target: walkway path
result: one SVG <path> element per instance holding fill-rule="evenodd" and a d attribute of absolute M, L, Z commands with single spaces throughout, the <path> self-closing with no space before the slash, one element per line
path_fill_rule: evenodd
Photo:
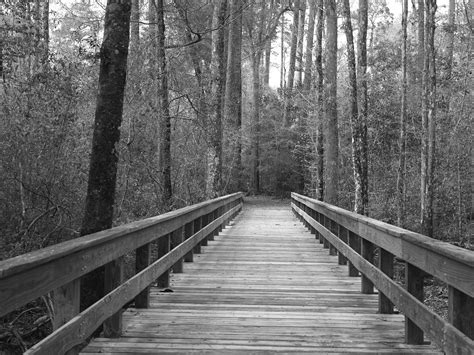
<path fill-rule="evenodd" d="M 185 273 L 171 275 L 171 292 L 161 292 L 157 288 L 151 291 L 151 309 L 128 310 L 124 315 L 124 335 L 118 339 L 97 338 L 82 352 L 106 354 L 142 353 L 159 354 L 175 352 L 182 353 L 198 352 L 219 354 L 240 352 L 247 353 L 305 352 L 314 354 L 335 353 L 389 353 L 396 354 L 415 353 L 433 354 L 438 353 L 431 345 L 413 346 L 404 344 L 404 316 L 377 314 L 377 295 L 360 295 L 360 278 L 347 277 L 347 267 L 337 265 L 337 257 L 329 256 L 327 251 L 293 215 L 288 202 L 284 204 L 267 200 L 246 200 L 243 212 L 207 246 L 202 248 L 202 254 L 195 255 L 193 263 L 185 263 Z"/>

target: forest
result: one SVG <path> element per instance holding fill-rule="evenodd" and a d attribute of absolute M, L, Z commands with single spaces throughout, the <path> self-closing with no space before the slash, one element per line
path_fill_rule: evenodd
<path fill-rule="evenodd" d="M 293 191 L 472 250 L 474 243 L 472 120 L 472 57 L 474 2 L 470 0 L 351 0 L 45 0 L 4 0 L 0 6 L 0 260 L 5 259 L 98 231 L 237 191 L 285 199 Z"/>

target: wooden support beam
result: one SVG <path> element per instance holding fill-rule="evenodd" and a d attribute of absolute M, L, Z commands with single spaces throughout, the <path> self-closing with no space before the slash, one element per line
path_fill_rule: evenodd
<path fill-rule="evenodd" d="M 113 290 L 117 287 L 121 285 L 123 281 L 123 257 L 121 257 L 105 265 L 105 275 L 104 290 L 106 294 Z M 122 310 L 120 309 L 103 323 L 103 333 L 105 337 L 112 338 L 116 338 L 121 336 L 122 332 Z"/>
<path fill-rule="evenodd" d="M 159 259 L 165 255 L 170 251 L 170 234 L 167 234 L 169 235 L 164 236 L 159 239 L 158 240 L 158 259 Z M 169 275 L 170 271 L 169 269 L 162 274 L 162 275 L 157 278 L 157 287 L 161 288 L 165 288 L 169 287 Z"/>
<path fill-rule="evenodd" d="M 80 309 L 80 279 L 77 279 L 63 286 L 52 292 L 52 298 L 54 313 L 54 317 L 52 320 L 53 331 L 57 330 L 60 327 L 71 319 L 79 313 Z"/>
<path fill-rule="evenodd" d="M 146 268 L 150 264 L 151 260 L 151 242 L 145 245 L 136 249 L 135 272 L 135 274 Z M 136 296 L 134 301 L 136 308 L 149 308 L 149 287 L 146 287 L 141 293 Z"/>
<path fill-rule="evenodd" d="M 347 230 L 343 227 L 338 224 L 335 223 L 337 234 L 340 240 L 347 244 L 348 242 Z M 338 264 L 341 265 L 346 265 L 347 263 L 347 259 L 343 254 L 339 252 L 338 255 Z"/>
<path fill-rule="evenodd" d="M 379 257 L 378 264 L 380 270 L 392 279 L 393 279 L 393 269 L 394 255 L 382 248 L 379 248 Z M 384 314 L 392 314 L 394 309 L 394 305 L 393 304 L 386 295 L 379 291 L 379 303 L 378 301 L 379 309 L 379 313 Z"/>
<path fill-rule="evenodd" d="M 198 217 L 198 218 L 194 220 L 193 225 L 194 223 L 194 228 L 193 230 L 195 235 L 201 228 L 201 218 L 203 217 Z M 196 245 L 193 249 L 194 254 L 201 254 L 201 246 L 202 240 L 200 243 L 196 244 Z"/>
<path fill-rule="evenodd" d="M 448 314 L 449 322 L 458 329 L 466 335 L 471 339 L 474 339 L 474 298 L 469 296 L 453 287 L 449 285 L 448 294 L 449 299 L 448 308 Z"/>
<path fill-rule="evenodd" d="M 406 290 L 417 299 L 423 302 L 424 298 L 423 285 L 425 273 L 420 269 L 410 263 L 406 263 L 405 276 L 405 282 Z M 405 317 L 405 340 L 407 344 L 423 344 L 424 338 L 423 330 L 417 326 L 414 322 L 407 317 Z"/>
<path fill-rule="evenodd" d="M 184 232 L 184 239 L 186 240 L 190 238 L 194 233 L 194 225 L 193 220 L 185 225 Z M 193 250 L 191 250 L 185 255 L 184 260 L 186 262 L 193 262 Z"/>
<path fill-rule="evenodd" d="M 370 242 L 360 237 L 361 241 L 361 250 L 360 252 L 362 257 L 368 261 L 373 264 L 374 254 L 374 245 Z M 361 293 L 366 294 L 370 294 L 374 293 L 374 286 L 372 282 L 369 278 L 368 278 L 362 274 L 361 283 Z"/>
<path fill-rule="evenodd" d="M 171 244 L 173 245 L 173 249 L 180 245 L 184 240 L 184 229 L 185 228 L 181 227 L 176 230 L 172 232 L 171 239 Z M 182 258 L 178 260 L 178 261 L 173 267 L 173 273 L 183 273 L 183 265 L 184 259 Z"/>
<path fill-rule="evenodd" d="M 347 230 L 348 234 L 348 243 L 351 248 L 357 253 L 360 254 L 360 243 L 359 238 L 356 234 L 351 231 Z M 348 264 L 348 275 L 351 277 L 355 277 L 359 276 L 359 272 L 357 268 L 349 261 Z"/>

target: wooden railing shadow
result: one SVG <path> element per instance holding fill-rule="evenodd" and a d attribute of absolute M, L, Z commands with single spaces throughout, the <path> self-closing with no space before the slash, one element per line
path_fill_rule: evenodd
<path fill-rule="evenodd" d="M 149 308 L 149 286 L 156 281 L 160 287 L 167 287 L 169 283 L 169 272 L 172 267 L 175 273 L 183 272 L 183 261 L 193 261 L 193 253 L 200 253 L 200 247 L 207 244 L 242 208 L 242 193 L 235 193 L 154 217 L 120 226 L 62 243 L 0 262 L 0 317 L 49 292 L 53 294 L 55 314 L 53 322 L 53 333 L 29 349 L 25 354 L 71 354 L 78 351 L 74 347 L 86 340 L 102 323 L 105 337 L 118 337 L 121 333 L 121 323 L 122 307 L 133 299 L 137 308 Z M 91 271 L 105 265 L 105 283 L 110 292 L 83 312 L 79 313 L 80 289 L 80 278 Z M 122 256 L 133 251 L 136 253 L 136 274 L 127 280 L 122 280 L 123 270 Z M 151 262 L 151 246 L 152 242 L 158 242 L 158 260 Z M 170 244 L 176 246 L 170 251 Z"/>
<path fill-rule="evenodd" d="M 361 292 L 367 294 L 373 293 L 374 285 L 379 291 L 379 313 L 392 313 L 395 306 L 405 317 L 405 339 L 407 344 L 423 344 L 425 332 L 446 354 L 474 354 L 474 252 L 369 218 L 293 192 L 291 205 L 294 212 L 328 250 L 331 255 L 338 255 L 338 261 L 340 265 L 348 264 L 349 277 L 361 275 Z M 424 278 L 429 274 L 449 285 L 449 320 L 446 321 L 423 304 L 423 296 Z M 405 289 L 393 280 L 394 257 L 405 262 Z M 374 265 L 374 253 L 378 252 L 378 265 Z"/>

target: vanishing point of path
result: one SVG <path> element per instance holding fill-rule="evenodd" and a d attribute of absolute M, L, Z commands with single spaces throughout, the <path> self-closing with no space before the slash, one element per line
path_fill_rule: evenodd
<path fill-rule="evenodd" d="M 439 352 L 431 345 L 415 346 L 404 344 L 404 316 L 377 314 L 377 295 L 364 295 L 360 293 L 360 278 L 347 276 L 347 266 L 338 266 L 337 257 L 328 255 L 328 250 L 293 216 L 288 200 L 284 203 L 269 200 L 247 199 L 242 213 L 198 254 L 194 256 L 194 262 L 185 264 L 184 273 L 171 275 L 171 293 L 152 288 L 150 309 L 130 309 L 124 313 L 123 337 L 116 339 L 97 338 L 82 352 L 103 354 L 228 353 L 306 353 L 319 354 L 349 353 L 434 354 Z"/>

